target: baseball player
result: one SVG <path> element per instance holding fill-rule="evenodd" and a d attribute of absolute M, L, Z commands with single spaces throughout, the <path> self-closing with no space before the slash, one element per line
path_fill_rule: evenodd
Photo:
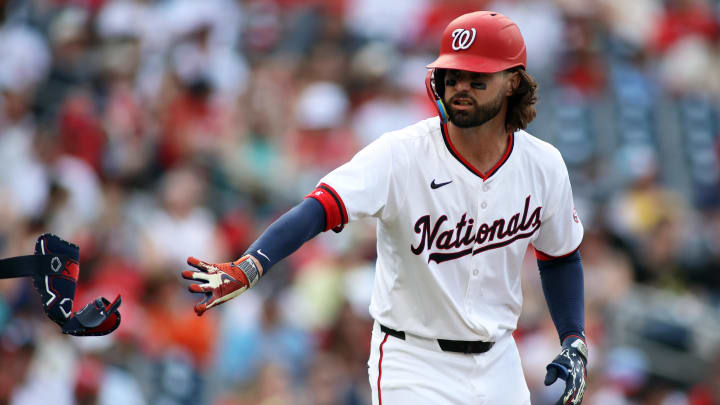
<path fill-rule="evenodd" d="M 534 117 L 536 81 L 526 72 L 526 47 L 518 27 L 508 18 L 496 12 L 482 11 L 463 15 L 452 21 L 443 33 L 440 57 L 430 64 L 426 82 L 428 93 L 440 114 L 398 131 L 387 133 L 358 153 L 353 159 L 325 176 L 305 200 L 272 224 L 238 261 L 213 265 L 190 256 L 188 263 L 199 271 L 183 271 L 185 279 L 201 281 L 190 285 L 189 290 L 206 296 L 194 309 L 199 314 L 252 288 L 267 270 L 323 230 L 340 232 L 348 222 L 370 216 L 377 219 L 377 263 L 370 312 L 375 321 L 368 365 L 373 404 L 530 404 L 530 400 L 513 334 L 522 307 L 521 266 L 527 249 L 533 245 L 538 261 L 545 298 L 559 335 L 560 353 L 547 367 L 546 386 L 562 378 L 566 385 L 558 404 L 581 404 L 585 386 L 587 352 L 584 333 L 583 275 L 578 249 L 584 230 L 575 212 L 567 169 L 558 150 L 523 130 Z"/>

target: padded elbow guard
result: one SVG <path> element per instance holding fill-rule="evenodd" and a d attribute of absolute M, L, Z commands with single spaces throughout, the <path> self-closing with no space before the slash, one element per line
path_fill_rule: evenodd
<path fill-rule="evenodd" d="M 112 303 L 104 297 L 100 297 L 76 312 L 72 313 L 79 273 L 79 247 L 52 234 L 47 233 L 39 236 L 35 246 L 35 254 L 4 259 L 0 260 L 0 278 L 31 277 L 35 288 L 40 295 L 44 311 L 49 318 L 61 326 L 63 333 L 79 336 L 97 336 L 109 334 L 119 326 L 121 318 L 118 310 L 122 298 L 118 295 Z"/>

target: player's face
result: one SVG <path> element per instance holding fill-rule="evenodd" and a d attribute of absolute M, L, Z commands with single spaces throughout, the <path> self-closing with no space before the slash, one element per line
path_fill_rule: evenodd
<path fill-rule="evenodd" d="M 448 70 L 445 75 L 445 104 L 449 119 L 456 127 L 465 128 L 479 126 L 496 117 L 501 110 L 506 97 L 507 89 L 504 72 L 486 74 L 455 70 Z"/>

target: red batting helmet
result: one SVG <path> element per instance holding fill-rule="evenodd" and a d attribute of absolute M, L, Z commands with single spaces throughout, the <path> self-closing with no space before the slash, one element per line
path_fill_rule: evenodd
<path fill-rule="evenodd" d="M 426 68 L 432 69 L 427 73 L 426 84 L 429 97 L 436 105 L 443 121 L 447 121 L 447 116 L 442 100 L 444 89 L 442 78 L 445 69 L 451 69 L 468 71 L 480 73 L 493 73 L 516 67 L 526 67 L 526 48 L 521 32 L 514 22 L 502 14 L 490 11 L 479 11 L 465 14 L 453 20 L 445 29 L 442 35 L 440 56 Z"/>
<path fill-rule="evenodd" d="M 440 55 L 434 62 L 426 67 L 431 68 L 454 69 L 482 73 L 492 73 L 519 66 L 526 67 L 526 48 L 521 32 L 514 22 L 502 14 L 490 11 L 479 11 L 460 16 L 452 21 L 443 32 Z"/>

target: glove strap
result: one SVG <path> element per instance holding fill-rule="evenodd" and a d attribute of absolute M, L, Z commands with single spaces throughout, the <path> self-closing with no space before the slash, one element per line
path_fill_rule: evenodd
<path fill-rule="evenodd" d="M 259 279 L 259 271 L 252 257 L 248 255 L 247 259 L 241 261 L 237 264 L 233 263 L 233 265 L 237 267 L 246 275 L 248 282 L 248 288 L 254 287 L 257 283 Z"/>
<path fill-rule="evenodd" d="M 571 337 L 566 338 L 562 345 L 563 347 L 572 348 L 578 351 L 578 352 L 583 358 L 587 363 L 588 353 L 588 349 L 586 344 L 583 340 L 578 337 L 574 336 L 569 336 Z"/>
<path fill-rule="evenodd" d="M 57 273 L 62 269 L 62 262 L 60 257 L 51 255 L 28 255 L 24 256 L 20 256 L 3 259 L 0 259 L 0 279 L 6 279 L 22 277 L 32 277 L 38 275 L 38 269 L 50 269 Z"/>

